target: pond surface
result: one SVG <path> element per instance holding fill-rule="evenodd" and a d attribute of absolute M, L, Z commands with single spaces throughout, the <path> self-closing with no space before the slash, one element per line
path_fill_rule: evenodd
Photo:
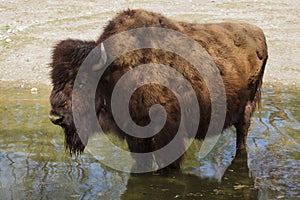
<path fill-rule="evenodd" d="M 0 189 L 0 199 L 221 199 L 300 199 L 300 120 L 300 91 L 295 89 L 281 89 L 265 86 L 263 93 L 262 107 L 261 111 L 256 113 L 253 119 L 248 138 L 248 154 L 242 154 L 237 158 L 233 160 L 235 149 L 235 135 L 233 130 L 227 130 L 220 138 L 217 144 L 211 153 L 203 159 L 197 158 L 197 142 L 190 150 L 181 172 L 171 172 L 163 175 L 151 174 L 139 174 L 131 175 L 108 168 L 87 152 L 76 158 L 71 158 L 65 150 L 63 132 L 59 127 L 52 125 L 48 118 L 49 108 L 48 96 L 50 88 L 39 89 L 37 94 L 32 94 L 29 88 L 0 88 Z"/>

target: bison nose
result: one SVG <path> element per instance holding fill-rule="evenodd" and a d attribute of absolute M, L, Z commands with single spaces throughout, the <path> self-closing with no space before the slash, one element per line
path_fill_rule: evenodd
<path fill-rule="evenodd" d="M 56 124 L 60 124 L 62 122 L 63 118 L 63 116 L 56 114 L 52 111 L 51 111 L 49 115 L 49 119 L 53 122 L 52 123 Z"/>

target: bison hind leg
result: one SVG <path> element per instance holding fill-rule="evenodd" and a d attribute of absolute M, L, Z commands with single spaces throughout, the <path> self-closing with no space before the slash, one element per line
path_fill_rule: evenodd
<path fill-rule="evenodd" d="M 246 144 L 248 132 L 249 126 L 250 128 L 251 117 L 253 112 L 255 108 L 256 103 L 255 101 L 249 102 L 251 101 L 248 101 L 244 109 L 243 115 L 237 123 L 235 124 L 234 125 L 236 129 L 236 156 L 243 152 L 246 148 Z"/>

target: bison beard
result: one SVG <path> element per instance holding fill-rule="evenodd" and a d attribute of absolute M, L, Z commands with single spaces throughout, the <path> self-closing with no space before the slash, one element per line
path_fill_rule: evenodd
<path fill-rule="evenodd" d="M 244 23 L 195 24 L 175 21 L 167 18 L 160 14 L 141 10 L 127 10 L 119 14 L 110 21 L 97 41 L 64 40 L 57 44 L 53 49 L 51 68 L 51 77 L 53 85 L 53 90 L 50 98 L 52 110 L 50 116 L 52 122 L 64 128 L 66 146 L 72 153 L 77 154 L 83 151 L 87 141 L 83 141 L 79 137 L 73 121 L 67 123 L 63 121 L 65 113 L 72 114 L 72 95 L 73 85 L 79 68 L 87 56 L 95 47 L 102 45 L 98 52 L 99 61 L 89 63 L 92 69 L 96 70 L 102 67 L 106 60 L 104 52 L 102 42 L 115 34 L 141 27 L 158 27 L 175 30 L 195 40 L 208 52 L 218 67 L 224 83 L 226 94 L 227 108 L 224 129 L 233 125 L 236 129 L 236 154 L 244 150 L 251 116 L 257 103 L 259 103 L 263 75 L 268 55 L 266 42 L 264 34 L 258 27 Z M 150 107 L 156 103 L 164 105 L 168 118 L 164 127 L 157 135 L 150 138 L 136 138 L 128 135 L 120 130 L 114 122 L 110 106 L 111 95 L 115 84 L 124 73 L 137 66 L 150 63 L 159 63 L 167 66 L 171 66 L 184 75 L 191 83 L 198 98 L 200 111 L 200 120 L 196 139 L 203 139 L 206 135 L 207 128 L 209 124 L 211 107 L 208 91 L 204 81 L 181 56 L 158 50 L 145 49 L 123 55 L 112 63 L 103 75 L 97 88 L 96 97 L 96 110 L 99 123 L 104 131 L 112 131 L 121 138 L 125 138 L 131 152 L 149 152 L 154 151 L 166 145 L 176 134 L 180 117 L 179 106 L 171 92 L 156 86 L 152 88 L 142 88 L 133 95 L 129 107 L 132 118 L 137 124 L 144 125 L 149 123 L 148 112 Z M 167 167 L 180 168 L 183 156 Z M 125 48 L 117 44 L 107 47 L 111 50 Z M 156 160 L 160 160 L 160 155 L 155 155 Z M 128 40 L 128 45 L 136 40 Z M 154 98 L 153 102 L 147 101 Z"/>
<path fill-rule="evenodd" d="M 74 154 L 77 155 L 83 152 L 85 147 L 82 142 L 77 132 L 74 124 L 70 126 L 67 126 L 63 128 L 65 133 L 65 143 L 66 149 L 69 149 L 70 154 Z"/>

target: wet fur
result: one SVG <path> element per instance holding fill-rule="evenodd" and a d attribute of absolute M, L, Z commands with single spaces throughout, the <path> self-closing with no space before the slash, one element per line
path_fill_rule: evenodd
<path fill-rule="evenodd" d="M 51 77 L 53 85 L 53 90 L 50 98 L 52 111 L 66 116 L 62 126 L 65 130 L 66 144 L 71 153 L 82 152 L 85 145 L 81 143 L 73 123 L 71 106 L 72 88 L 75 77 L 81 64 L 92 49 L 106 39 L 115 34 L 128 30 L 141 27 L 161 27 L 176 30 L 192 38 L 204 47 L 214 60 L 219 69 L 225 86 L 227 102 L 227 111 L 224 129 L 232 125 L 236 126 L 237 136 L 237 153 L 245 147 L 246 140 L 251 116 L 255 109 L 256 104 L 260 101 L 263 74 L 268 55 L 265 37 L 261 29 L 253 25 L 242 23 L 229 23 L 200 24 L 180 22 L 169 19 L 160 14 L 141 10 L 128 10 L 120 13 L 110 21 L 97 41 L 63 40 L 54 47 L 51 66 Z M 96 109 L 100 124 L 104 131 L 112 131 L 127 141 L 129 148 L 132 152 L 150 152 L 159 149 L 169 143 L 176 133 L 180 119 L 179 104 L 171 91 L 158 85 L 147 85 L 142 87 L 133 94 L 129 107 L 132 118 L 138 125 L 145 125 L 150 122 L 148 112 L 152 105 L 158 103 L 164 106 L 167 113 L 167 122 L 161 131 L 151 138 L 141 139 L 132 137 L 123 132 L 116 126 L 111 113 L 110 103 L 111 94 L 115 84 L 124 73 L 137 66 L 148 63 L 158 63 L 173 67 L 183 74 L 191 83 L 195 90 L 199 103 L 201 113 L 200 123 L 196 138 L 201 140 L 205 137 L 210 118 L 211 104 L 207 86 L 196 70 L 191 67 L 185 60 L 174 54 L 160 50 L 145 49 L 127 53 L 114 61 L 104 74 L 97 89 Z M 183 156 L 168 167 L 180 168 Z M 109 49 L 125 48 L 114 43 Z M 157 161 L 162 162 L 159 155 L 155 155 Z M 128 45 L 135 40 L 128 40 Z M 184 147 L 183 141 L 179 149 Z"/>

